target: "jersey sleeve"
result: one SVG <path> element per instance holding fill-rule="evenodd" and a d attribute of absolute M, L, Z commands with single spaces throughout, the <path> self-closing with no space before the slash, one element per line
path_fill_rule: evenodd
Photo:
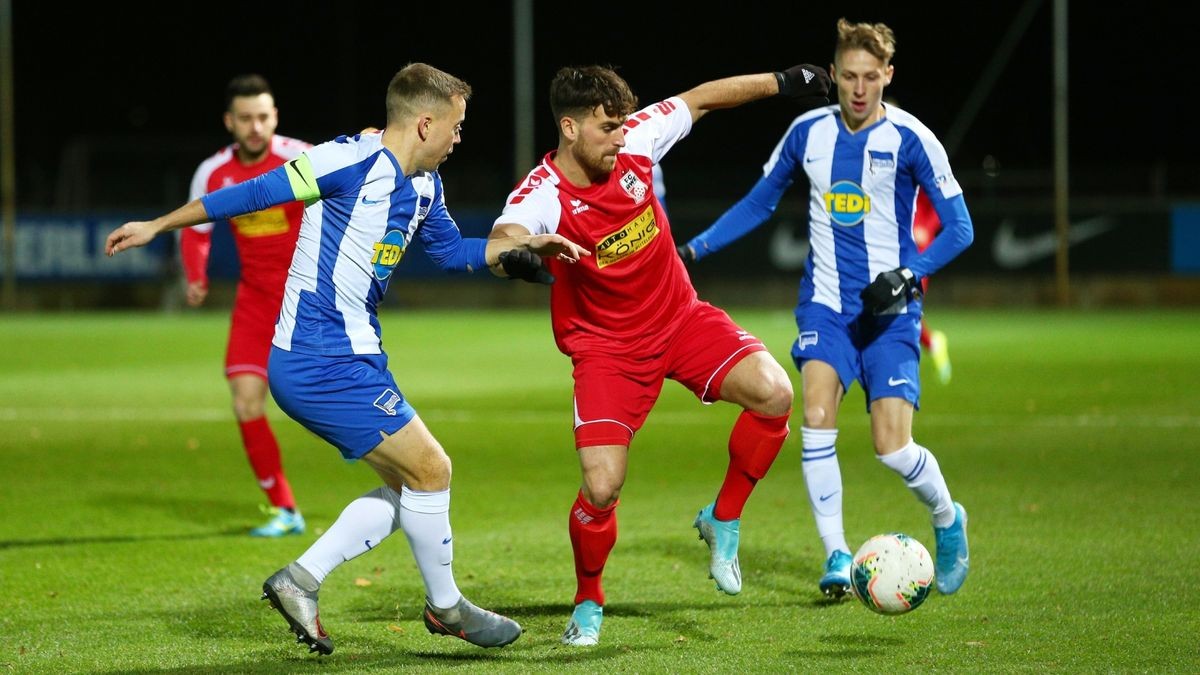
<path fill-rule="evenodd" d="M 212 173 L 212 169 L 210 165 L 212 161 L 211 159 L 200 164 L 197 168 L 191 180 L 189 191 L 189 202 L 199 199 L 208 192 L 208 180 Z M 196 225 L 189 229 L 199 232 L 206 233 L 211 232 L 213 226 L 213 222 L 209 222 Z"/>
<path fill-rule="evenodd" d="M 460 230 L 448 211 L 445 203 L 444 192 L 440 178 L 434 173 L 434 192 L 428 213 L 417 232 L 427 254 L 440 269 L 449 272 L 472 272 L 487 267 L 485 256 L 486 240 L 479 238 L 463 238 Z"/>
<path fill-rule="evenodd" d="M 495 220 L 493 228 L 503 224 L 514 224 L 522 226 L 532 234 L 545 234 L 557 232 L 561 208 L 554 189 L 542 187 L 542 182 L 550 179 L 537 177 L 535 169 L 510 195 L 500 216 Z"/>
<path fill-rule="evenodd" d="M 954 259 L 973 242 L 973 223 L 965 202 L 962 189 L 953 175 L 947 155 L 943 147 L 931 133 L 917 133 L 918 142 L 910 145 L 909 156 L 913 171 L 921 190 L 927 194 L 942 224 L 942 231 L 924 251 L 918 255 L 910 269 L 918 278 L 930 276 Z"/>
<path fill-rule="evenodd" d="M 625 135 L 626 145 L 623 151 L 627 153 L 648 156 L 656 165 L 675 143 L 686 137 L 692 127 L 691 111 L 680 97 L 672 97 L 635 112 L 625 122 Z"/>

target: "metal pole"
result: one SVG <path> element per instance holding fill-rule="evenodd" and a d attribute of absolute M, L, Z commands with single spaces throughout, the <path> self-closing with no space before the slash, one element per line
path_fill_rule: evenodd
<path fill-rule="evenodd" d="M 1068 117 L 1068 45 L 1067 40 L 1068 0 L 1055 0 L 1054 5 L 1054 144 L 1055 218 L 1057 237 L 1056 268 L 1056 288 L 1058 304 L 1063 307 L 1070 305 L 1069 259 L 1069 182 L 1068 165 L 1069 153 L 1067 133 Z"/>
<path fill-rule="evenodd" d="M 534 55 L 533 17 L 532 0 L 513 0 L 513 28 L 514 132 L 514 183 L 520 181 L 534 165 L 534 75 L 533 71 Z"/>
<path fill-rule="evenodd" d="M 12 35 L 12 13 L 11 0 L 0 0 L 0 200 L 3 204 L 0 215 L 3 227 L 4 274 L 0 302 L 6 310 L 14 310 L 17 304 L 15 258 L 16 196 L 15 163 L 14 102 L 14 89 Z"/>

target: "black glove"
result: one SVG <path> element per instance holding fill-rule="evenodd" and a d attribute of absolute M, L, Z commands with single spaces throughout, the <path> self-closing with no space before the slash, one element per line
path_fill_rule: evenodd
<path fill-rule="evenodd" d="M 696 262 L 696 257 L 691 247 L 685 244 L 681 244 L 676 246 L 678 254 L 685 264 L 689 265 Z"/>
<path fill-rule="evenodd" d="M 907 303 L 910 297 L 918 297 L 919 291 L 913 292 L 916 287 L 916 278 L 908 268 L 903 267 L 880 273 L 873 282 L 863 289 L 860 295 L 863 303 L 864 311 L 873 314 L 882 314 L 902 303 Z"/>
<path fill-rule="evenodd" d="M 556 278 L 547 271 L 540 256 L 526 249 L 510 249 L 499 254 L 498 259 L 506 275 L 511 279 L 520 279 L 532 283 L 553 284 Z"/>
<path fill-rule="evenodd" d="M 828 96 L 831 86 L 831 79 L 823 68 L 809 64 L 800 64 L 783 71 L 774 73 L 777 79 L 780 96 L 785 96 L 792 99 L 797 105 L 806 110 L 829 104 Z"/>

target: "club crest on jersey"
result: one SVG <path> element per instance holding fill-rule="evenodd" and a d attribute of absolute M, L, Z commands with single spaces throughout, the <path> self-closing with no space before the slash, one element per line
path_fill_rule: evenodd
<path fill-rule="evenodd" d="M 395 407 L 402 399 L 401 395 L 389 388 L 388 387 L 374 402 L 374 406 L 386 413 L 393 416 L 397 414 Z"/>
<path fill-rule="evenodd" d="M 799 334 L 797 342 L 798 349 L 802 351 L 809 346 L 815 346 L 818 342 L 819 337 L 817 331 L 804 331 Z"/>
<path fill-rule="evenodd" d="M 879 151 L 869 150 L 870 168 L 872 173 L 883 170 L 891 170 L 895 168 L 895 162 L 894 153 L 887 151 Z"/>
<path fill-rule="evenodd" d="M 648 189 L 646 184 L 637 177 L 633 170 L 627 170 L 619 179 L 620 186 L 636 203 L 640 203 L 645 199 Z"/>
<path fill-rule="evenodd" d="M 419 200 L 417 216 L 419 220 L 423 220 L 428 214 L 433 198 L 422 195 Z"/>
<path fill-rule="evenodd" d="M 871 209 L 870 197 L 866 195 L 861 186 L 851 181 L 842 180 L 834 183 L 824 195 L 825 206 L 834 224 L 846 227 L 850 227 L 860 224 Z"/>
<path fill-rule="evenodd" d="M 389 230 L 381 240 L 375 243 L 371 263 L 375 277 L 381 281 L 388 278 L 402 257 L 406 247 L 406 242 L 401 230 Z"/>
<path fill-rule="evenodd" d="M 646 247 L 659 233 L 651 203 L 639 215 L 619 230 L 611 234 L 595 245 L 596 254 L 595 259 L 598 268 L 602 268 L 625 259 Z"/>

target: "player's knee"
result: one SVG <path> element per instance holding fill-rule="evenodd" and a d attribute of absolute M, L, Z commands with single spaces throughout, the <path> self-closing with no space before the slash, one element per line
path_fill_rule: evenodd
<path fill-rule="evenodd" d="M 585 476 L 584 497 L 594 506 L 601 509 L 607 508 L 618 500 L 622 486 L 621 482 L 609 476 Z"/>
<path fill-rule="evenodd" d="M 265 416 L 265 406 L 263 401 L 255 397 L 247 396 L 235 396 L 233 400 L 233 410 L 236 418 L 241 422 L 251 421 Z"/>
<path fill-rule="evenodd" d="M 822 405 L 806 405 L 804 409 L 804 426 L 811 428 L 825 428 L 825 426 L 830 419 L 827 408 Z"/>
<path fill-rule="evenodd" d="M 758 371 L 756 379 L 757 384 L 754 389 L 747 408 L 761 415 L 771 417 L 777 417 L 791 413 L 794 401 L 794 392 L 791 382 L 786 373 L 774 360 L 768 359 L 762 363 Z"/>

